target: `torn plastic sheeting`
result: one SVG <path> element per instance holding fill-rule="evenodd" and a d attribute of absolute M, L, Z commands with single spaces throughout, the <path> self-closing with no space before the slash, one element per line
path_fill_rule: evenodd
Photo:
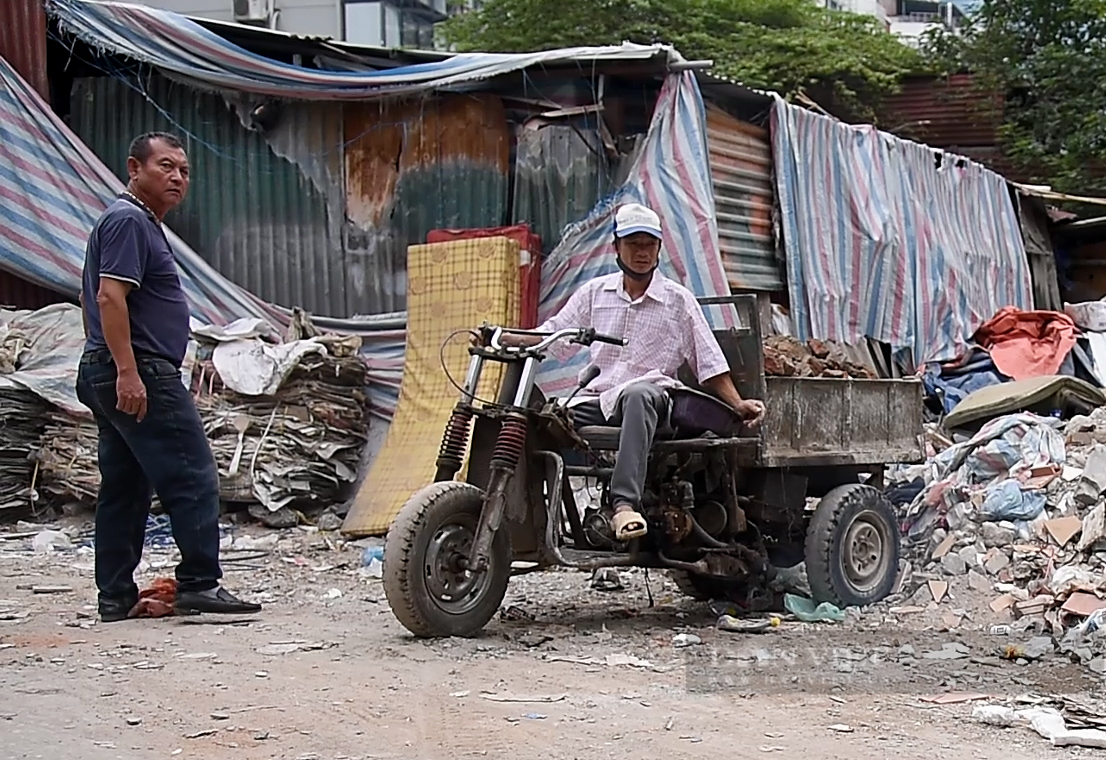
<path fill-rule="evenodd" d="M 80 307 L 60 302 L 36 311 L 0 311 L 0 322 L 14 330 L 20 330 L 28 339 L 26 350 L 21 353 L 19 367 L 15 372 L 2 376 L 7 380 L 34 393 L 46 401 L 77 417 L 90 418 L 92 413 L 77 399 L 75 387 L 77 371 L 85 343 L 83 324 Z"/>
<path fill-rule="evenodd" d="M 912 535 L 933 523 L 927 516 L 967 501 L 971 493 L 985 488 L 1003 480 L 1018 480 L 1020 476 L 1035 468 L 1064 464 L 1066 460 L 1064 440 L 1056 428 L 1060 421 L 1027 413 L 1021 413 L 995 419 L 988 423 L 970 440 L 950 447 L 933 459 L 928 466 L 927 485 L 915 499 L 907 513 L 908 532 Z"/>
<path fill-rule="evenodd" d="M 973 710 L 973 718 L 986 725 L 1010 727 L 1020 724 L 1026 724 L 1042 737 L 1049 740 L 1051 746 L 1079 746 L 1093 748 L 1106 748 L 1106 731 L 1095 729 L 1069 730 L 1062 714 L 1054 708 L 1036 707 L 1019 710 L 998 705 L 978 705 Z"/>
<path fill-rule="evenodd" d="M 214 350 L 212 360 L 224 385 L 240 394 L 252 396 L 273 395 L 296 367 L 302 357 L 310 353 L 326 353 L 326 347 L 310 339 L 286 344 L 268 344 L 257 339 L 220 342 Z"/>
<path fill-rule="evenodd" d="M 969 441 L 950 447 L 936 457 L 932 464 L 939 481 L 955 474 L 967 485 L 988 484 L 999 477 L 1016 478 L 1021 472 L 1053 464 L 1064 465 L 1066 456 L 1063 438 L 1055 427 L 1057 421 L 1027 413 L 1021 413 L 996 419 L 986 425 Z"/>
<path fill-rule="evenodd" d="M 813 600 L 792 594 L 784 594 L 784 607 L 803 622 L 841 622 L 846 618 L 843 611 L 827 601 L 817 605 Z"/>
<path fill-rule="evenodd" d="M 1012 522 L 1033 520 L 1043 512 L 1046 501 L 1045 492 L 1023 490 L 1019 480 L 1007 479 L 989 487 L 980 511 L 988 520 L 998 522 L 1006 520 Z"/>
<path fill-rule="evenodd" d="M 219 343 L 262 337 L 268 337 L 279 341 L 280 337 L 273 329 L 269 323 L 264 320 L 256 318 L 241 318 L 224 326 L 199 324 L 193 319 L 192 326 L 192 333 L 197 336 L 203 337 Z"/>

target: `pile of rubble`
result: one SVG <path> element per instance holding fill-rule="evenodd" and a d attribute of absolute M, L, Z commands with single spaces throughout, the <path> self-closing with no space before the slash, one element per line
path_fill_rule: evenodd
<path fill-rule="evenodd" d="M 851 360 L 849 356 L 841 347 L 827 341 L 811 340 L 804 343 L 785 334 L 767 337 L 763 343 L 764 369 L 767 376 L 844 378 L 873 379 L 879 377 L 873 370 Z"/>
<path fill-rule="evenodd" d="M 1106 408 L 1068 421 L 1022 413 L 991 420 L 970 440 L 956 443 L 907 476 L 918 492 L 904 510 L 905 542 L 912 571 L 904 575 L 907 609 L 939 609 L 951 597 L 959 602 L 977 596 L 983 616 L 1017 634 L 1035 633 L 1030 649 L 1010 647 L 1011 659 L 1036 659 L 1056 650 L 1088 664 L 1098 673 L 1106 670 L 1106 611 Z M 967 618 L 978 621 L 978 613 L 947 607 L 941 619 L 947 628 L 954 628 Z"/>
<path fill-rule="evenodd" d="M 35 463 L 31 456 L 43 432 L 47 405 L 35 394 L 25 389 L 0 385 L 0 428 L 3 432 L 0 442 L 0 520 L 4 522 L 26 518 L 33 509 L 37 500 L 35 490 L 36 472 Z"/>
<path fill-rule="evenodd" d="M 252 502 L 251 514 L 271 527 L 289 527 L 299 521 L 295 511 L 325 507 L 347 500 L 358 470 L 368 428 L 368 401 L 364 392 L 366 365 L 355 355 L 336 356 L 330 353 L 304 355 L 274 395 L 246 396 L 226 387 L 216 372 L 196 400 L 221 474 L 221 498 L 227 502 Z"/>
<path fill-rule="evenodd" d="M 52 408 L 43 415 L 45 426 L 39 443 L 36 447 L 33 455 L 37 462 L 41 490 L 50 502 L 57 504 L 82 504 L 90 508 L 94 505 L 100 481 L 97 459 L 98 435 L 95 423 L 90 420 L 73 416 L 57 408 Z"/>
<path fill-rule="evenodd" d="M 28 516 L 35 504 L 35 469 L 31 454 L 44 429 L 44 417 L 48 405 L 35 394 L 7 378 L 18 370 L 30 346 L 30 340 L 23 330 L 0 323 L 0 521 L 18 520 Z"/>

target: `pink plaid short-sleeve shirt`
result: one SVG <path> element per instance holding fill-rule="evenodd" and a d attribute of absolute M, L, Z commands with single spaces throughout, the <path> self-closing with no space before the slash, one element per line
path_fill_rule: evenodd
<path fill-rule="evenodd" d="M 628 345 L 621 347 L 597 342 L 590 347 L 591 361 L 602 371 L 597 379 L 577 396 L 578 400 L 598 397 L 602 411 L 608 417 L 612 416 L 622 389 L 635 382 L 650 382 L 665 388 L 681 386 L 675 375 L 686 360 L 700 383 L 729 371 L 728 362 L 716 340 L 694 295 L 682 286 L 656 271 L 646 293 L 634 302 L 625 291 L 622 273 L 614 273 L 590 281 L 572 295 L 561 311 L 536 329 L 544 332 L 572 328 L 594 327 L 597 332 L 626 339 Z M 560 358 L 566 358 L 579 346 L 559 341 L 551 351 Z"/>

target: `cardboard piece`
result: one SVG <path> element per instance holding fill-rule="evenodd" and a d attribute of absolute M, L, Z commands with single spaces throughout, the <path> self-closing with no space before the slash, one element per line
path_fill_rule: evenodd
<path fill-rule="evenodd" d="M 1070 596 L 1061 609 L 1066 613 L 1082 617 L 1087 617 L 1091 615 L 1095 612 L 1106 607 L 1106 600 L 1101 599 L 1093 594 L 1085 592 L 1075 592 Z"/>
<path fill-rule="evenodd" d="M 1059 546 L 1063 547 L 1077 534 L 1082 530 L 1082 519 L 1076 516 L 1070 516 L 1048 520 L 1044 524 L 1045 528 Z"/>
<path fill-rule="evenodd" d="M 932 558 L 936 560 L 941 558 L 949 552 L 957 539 L 953 533 L 949 533 L 946 537 L 933 552 Z"/>

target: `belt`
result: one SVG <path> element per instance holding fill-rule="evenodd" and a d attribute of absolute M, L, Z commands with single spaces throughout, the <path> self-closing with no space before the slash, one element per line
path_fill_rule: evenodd
<path fill-rule="evenodd" d="M 91 364 L 114 364 L 114 358 L 109 349 L 92 349 L 85 352 L 82 356 L 82 360 Z M 136 359 L 156 359 L 169 362 L 173 366 L 178 368 L 176 363 L 161 355 L 146 351 L 136 350 L 133 352 Z"/>

